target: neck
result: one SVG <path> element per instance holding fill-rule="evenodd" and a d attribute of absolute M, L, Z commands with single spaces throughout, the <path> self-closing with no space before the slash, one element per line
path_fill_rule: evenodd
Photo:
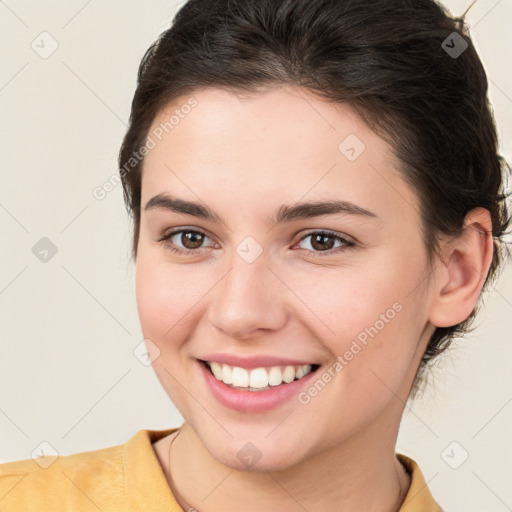
<path fill-rule="evenodd" d="M 341 444 L 324 451 L 290 468 L 277 471 L 242 471 L 233 469 L 220 463 L 208 452 L 189 424 L 184 423 L 179 431 L 155 443 L 155 450 L 174 496 L 184 510 L 196 510 L 200 512 L 219 510 L 226 512 L 239 511 L 241 502 L 245 512 L 267 511 L 342 510 L 346 512 L 354 512 L 362 510 L 380 512 L 397 512 L 404 500 L 410 485 L 410 477 L 395 456 L 394 450 L 396 434 L 392 443 L 386 443 L 387 432 L 363 432 Z"/>

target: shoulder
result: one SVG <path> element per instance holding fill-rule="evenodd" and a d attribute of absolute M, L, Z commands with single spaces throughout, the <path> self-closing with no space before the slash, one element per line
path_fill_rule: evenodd
<path fill-rule="evenodd" d="M 24 510 L 24 512 L 50 510 L 54 512 L 64 511 L 66 506 L 65 496 L 76 495 L 76 504 L 82 506 L 81 510 L 98 509 L 92 505 L 95 496 L 104 495 L 123 494 L 123 445 L 58 457 L 50 455 L 0 464 L 0 509 L 4 512 Z"/>
<path fill-rule="evenodd" d="M 170 512 L 181 510 L 171 493 L 153 448 L 152 443 L 176 431 L 177 429 L 165 430 L 140 430 L 125 443 L 115 446 L 58 457 L 48 456 L 22 460 L 0 464 L 0 512 L 67 512 L 71 511 L 90 512 L 118 512 L 122 510 L 144 512 L 150 503 L 152 510 L 160 510 Z"/>

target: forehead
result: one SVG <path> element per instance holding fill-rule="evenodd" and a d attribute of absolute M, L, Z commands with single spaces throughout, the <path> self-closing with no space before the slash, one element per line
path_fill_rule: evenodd
<path fill-rule="evenodd" d="M 243 208 L 262 208 L 262 197 L 271 200 L 280 197 L 280 204 L 307 199 L 342 199 L 358 203 L 374 211 L 401 214 L 406 211 L 409 216 L 416 202 L 415 196 L 400 176 L 397 161 L 388 145 L 367 126 L 349 105 L 331 103 L 303 89 L 285 86 L 259 93 L 240 95 L 220 89 L 207 88 L 178 99 L 167 105 L 155 118 L 149 132 L 155 143 L 145 158 L 142 182 L 142 204 L 152 196 L 165 191 L 189 200 L 205 197 L 218 199 L 218 205 L 229 204 Z"/>

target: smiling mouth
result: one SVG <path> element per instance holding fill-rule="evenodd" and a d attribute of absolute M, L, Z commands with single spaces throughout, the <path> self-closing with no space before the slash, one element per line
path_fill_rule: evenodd
<path fill-rule="evenodd" d="M 319 365 L 315 364 L 261 367 L 247 369 L 216 362 L 199 360 L 210 372 L 217 380 L 232 388 L 248 391 L 264 391 L 299 380 L 318 369 Z"/>

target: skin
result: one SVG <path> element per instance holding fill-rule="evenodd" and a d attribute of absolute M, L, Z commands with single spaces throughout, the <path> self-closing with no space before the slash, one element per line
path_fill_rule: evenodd
<path fill-rule="evenodd" d="M 144 337 L 151 340 L 161 353 L 152 364 L 164 389 L 185 419 L 169 458 L 170 435 L 153 444 L 155 453 L 183 509 L 191 505 L 202 512 L 327 510 L 392 512 L 398 510 L 410 486 L 410 477 L 394 455 L 400 420 L 422 355 L 436 326 L 452 326 L 468 317 L 476 303 L 492 259 L 491 222 L 487 210 L 477 208 L 467 215 L 463 234 L 455 240 L 443 239 L 443 255 L 430 270 L 421 236 L 417 195 L 400 177 L 399 166 L 388 145 L 367 126 L 348 105 L 329 103 L 305 90 L 288 86 L 240 96 L 219 89 L 207 88 L 193 93 L 199 104 L 172 129 L 145 158 L 142 182 L 142 210 L 136 269 L 137 305 Z M 319 362 L 321 375 L 366 327 L 372 326 L 397 301 L 403 307 L 334 378 L 305 406 L 295 398 L 267 412 L 243 413 L 226 408 L 214 399 L 201 376 L 196 358 L 215 351 L 245 356 L 267 354 Z M 344 198 L 376 213 L 377 219 L 336 214 L 277 225 L 267 221 L 282 204 Z M 223 217 L 224 224 L 161 209 L 143 210 L 149 198 L 164 192 L 182 199 L 201 202 Z M 171 240 L 189 254 L 177 255 L 157 238 L 180 226 L 207 232 L 198 252 L 179 234 Z M 310 235 L 315 229 L 329 230 L 356 242 L 350 249 L 329 237 L 330 254 L 323 256 Z M 349 161 L 337 148 L 349 134 L 356 134 L 367 148 L 355 161 Z M 237 255 L 236 247 L 251 235 L 264 251 L 251 265 Z M 236 454 L 249 441 L 263 454 L 259 461 L 249 470 Z M 155 118 L 151 131 L 185 103 L 189 96 L 174 101 Z"/>

